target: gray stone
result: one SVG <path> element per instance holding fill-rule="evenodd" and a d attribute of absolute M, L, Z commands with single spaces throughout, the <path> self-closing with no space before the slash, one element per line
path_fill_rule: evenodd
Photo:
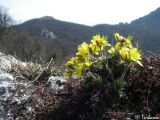
<path fill-rule="evenodd" d="M 6 92 L 6 88 L 4 87 L 0 87 L 0 95 L 2 95 Z"/>
<path fill-rule="evenodd" d="M 66 81 L 63 77 L 55 76 L 51 76 L 50 78 L 49 76 L 48 83 L 51 85 L 49 86 L 57 90 L 59 89 L 63 89 L 63 85 Z"/>
<path fill-rule="evenodd" d="M 4 74 L 0 74 L 0 82 L 5 81 L 13 81 L 14 79 L 12 75 L 7 73 L 2 73 Z"/>
<path fill-rule="evenodd" d="M 5 54 L 0 52 L 0 71 L 1 73 L 10 72 L 11 71 L 12 63 L 17 63 L 18 61 L 16 58 L 10 55 L 5 55 Z"/>
<path fill-rule="evenodd" d="M 53 39 L 57 39 L 57 36 L 52 32 L 47 29 L 42 29 L 41 34 L 41 36 L 46 38 Z"/>

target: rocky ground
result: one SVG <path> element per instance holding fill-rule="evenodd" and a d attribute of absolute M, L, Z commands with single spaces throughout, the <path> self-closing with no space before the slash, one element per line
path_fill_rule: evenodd
<path fill-rule="evenodd" d="M 23 119 L 19 117 L 22 116 L 24 117 L 25 113 L 27 118 L 35 116 L 34 115 L 35 109 L 39 107 L 39 106 L 43 107 L 46 105 L 44 96 L 46 97 L 50 95 L 51 93 L 56 94 L 57 90 L 63 89 L 63 83 L 67 81 L 62 77 L 61 77 L 59 73 L 58 68 L 57 69 L 52 61 L 49 62 L 49 63 L 42 67 L 42 66 L 43 65 L 26 62 L 22 62 L 14 57 L 9 55 L 6 55 L 2 53 L 0 53 L 0 120 L 4 120 L 19 119 Z M 18 112 L 21 108 L 21 113 L 20 111 Z M 23 105 L 23 110 L 22 108 Z M 19 115 L 22 114 L 24 115 Z"/>
<path fill-rule="evenodd" d="M 145 57 L 142 62 L 143 67 L 137 66 L 126 76 L 125 83 L 124 87 L 121 92 L 122 97 L 116 92 L 112 90 L 110 86 L 97 86 L 97 84 L 91 84 L 95 81 L 89 81 L 90 79 L 87 80 L 74 78 L 73 77 L 67 78 L 62 77 L 63 75 L 63 66 L 57 66 L 52 60 L 46 64 L 41 65 L 37 63 L 26 62 L 22 62 L 12 56 L 0 53 L 0 120 L 96 120 L 94 119 L 103 120 L 117 119 L 115 120 L 137 119 L 137 114 L 141 118 L 146 118 L 150 116 L 149 118 L 160 118 L 160 72 L 160 57 L 153 55 Z"/>

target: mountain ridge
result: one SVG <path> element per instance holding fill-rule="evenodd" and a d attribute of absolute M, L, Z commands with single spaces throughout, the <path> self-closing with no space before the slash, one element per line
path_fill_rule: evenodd
<path fill-rule="evenodd" d="M 59 49 L 60 50 L 54 54 L 58 55 L 60 51 L 62 60 L 68 56 L 70 56 L 76 52 L 76 49 L 79 44 L 84 41 L 89 42 L 93 35 L 98 34 L 102 35 L 107 35 L 108 39 L 112 42 L 114 41 L 113 39 L 113 35 L 116 31 L 126 37 L 129 35 L 134 35 L 134 42 L 135 42 L 140 39 L 141 43 L 141 47 L 144 53 L 147 51 L 150 51 L 156 53 L 160 53 L 160 47 L 159 49 L 160 43 L 160 8 L 157 8 L 156 10 L 143 17 L 141 17 L 129 23 L 120 23 L 115 25 L 103 24 L 98 24 L 93 26 L 89 26 L 76 23 L 69 22 L 58 20 L 50 16 L 46 16 L 29 20 L 21 24 L 13 26 L 14 29 L 19 32 L 23 31 L 27 31 L 29 34 L 38 37 L 40 40 L 42 37 L 42 30 L 50 31 L 49 32 L 53 35 L 57 36 L 53 39 L 48 40 L 48 42 L 52 43 L 53 46 Z M 44 35 L 47 36 L 49 35 Z"/>

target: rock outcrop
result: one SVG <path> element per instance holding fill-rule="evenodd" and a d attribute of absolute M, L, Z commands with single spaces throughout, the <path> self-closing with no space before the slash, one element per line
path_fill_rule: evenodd
<path fill-rule="evenodd" d="M 52 40 L 57 39 L 57 36 L 52 32 L 47 29 L 42 29 L 41 34 L 41 36 L 49 39 L 54 39 Z"/>

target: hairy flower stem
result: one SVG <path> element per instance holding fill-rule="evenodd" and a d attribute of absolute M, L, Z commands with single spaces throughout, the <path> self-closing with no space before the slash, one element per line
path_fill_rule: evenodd
<path fill-rule="evenodd" d="M 114 76 L 112 72 L 107 63 L 106 63 L 102 60 L 99 59 L 99 61 L 100 61 L 105 64 L 106 69 L 109 71 L 108 77 L 111 73 L 111 78 L 113 82 L 114 80 Z"/>
<path fill-rule="evenodd" d="M 109 72 L 108 77 L 111 73 L 111 78 L 114 82 L 114 76 L 111 70 L 105 61 L 101 59 L 99 59 L 93 56 L 90 56 L 90 57 L 103 63 L 104 63 L 106 68 Z M 95 77 L 95 76 L 94 75 L 94 77 Z"/>
<path fill-rule="evenodd" d="M 120 79 L 123 80 L 124 80 L 124 78 L 127 72 L 132 65 L 132 63 L 130 63 L 130 64 L 126 66 L 122 74 Z"/>
<path fill-rule="evenodd" d="M 94 79 L 96 79 L 96 75 L 95 77 L 89 70 L 88 74 Z"/>

